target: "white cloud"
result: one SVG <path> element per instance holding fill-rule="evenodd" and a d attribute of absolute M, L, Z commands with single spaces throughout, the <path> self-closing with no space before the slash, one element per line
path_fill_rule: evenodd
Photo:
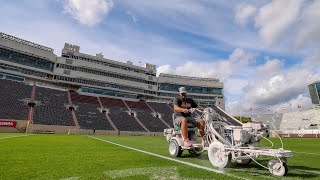
<path fill-rule="evenodd" d="M 236 95 L 238 96 L 243 94 L 243 90 L 248 84 L 249 80 L 245 78 L 229 78 L 224 81 L 224 91 L 230 94 L 231 95 Z"/>
<path fill-rule="evenodd" d="M 172 65 L 167 65 L 169 64 L 165 65 L 162 65 L 158 67 L 157 68 L 157 75 L 158 77 L 160 73 L 171 74 L 175 74 L 175 70 L 170 66 Z"/>
<path fill-rule="evenodd" d="M 302 109 L 307 109 L 312 106 L 307 85 L 313 82 L 319 80 L 320 76 L 319 70 L 320 66 L 320 51 L 317 52 L 304 59 L 298 63 L 288 68 L 284 66 L 284 60 L 280 60 L 275 58 L 271 59 L 267 58 L 265 63 L 257 66 L 253 65 L 245 66 L 242 67 L 248 72 L 246 77 L 238 79 L 233 77 L 233 74 L 225 80 L 226 104 L 226 110 L 232 114 L 237 115 L 242 114 L 259 113 L 258 108 L 262 109 L 261 113 L 284 112 L 282 109 L 284 107 L 288 111 L 298 111 L 298 105 L 302 106 Z M 254 108 L 253 112 L 248 111 L 249 108 Z M 252 79 L 246 79 L 251 76 L 255 77 Z M 241 98 L 233 98 L 237 96 L 241 96 Z M 267 111 L 267 107 L 269 107 L 271 111 Z M 246 87 L 241 85 L 246 84 Z M 255 71 L 249 71 L 253 69 Z M 243 80 L 249 80 L 247 82 Z"/>
<path fill-rule="evenodd" d="M 255 26 L 259 29 L 259 33 L 262 39 L 267 46 L 271 46 L 272 45 L 280 40 L 282 35 L 287 31 L 292 24 L 296 22 L 300 12 L 300 7 L 303 1 L 304 0 L 285 0 L 277 1 L 279 0 L 274 0 L 260 8 L 258 14 L 255 18 Z"/>
<path fill-rule="evenodd" d="M 270 59 L 272 60 L 267 59 L 266 63 L 262 65 L 257 67 L 256 72 L 258 75 L 263 76 L 269 76 L 280 71 L 283 65 L 283 62 L 281 60 L 275 59 Z"/>
<path fill-rule="evenodd" d="M 90 26 L 92 26 L 102 21 L 103 17 L 112 9 L 113 5 L 113 1 L 111 0 L 66 0 L 64 3 L 64 10 L 71 15 L 75 19 L 81 23 Z"/>
<path fill-rule="evenodd" d="M 299 26 L 299 30 L 297 34 L 297 37 L 295 41 L 296 46 L 300 46 L 307 42 L 314 42 L 317 47 L 319 46 L 320 36 L 320 10 L 320 1 L 315 0 L 304 8 L 304 9 L 301 22 Z"/>
<path fill-rule="evenodd" d="M 249 85 L 246 92 L 245 96 L 246 100 L 253 104 L 259 105 L 260 104 L 270 105 L 274 105 L 278 103 L 286 102 L 296 97 L 300 94 L 304 93 L 307 88 L 307 85 L 313 81 L 315 76 L 307 69 L 301 69 L 297 67 L 292 69 L 287 72 L 281 73 L 276 74 L 270 77 L 266 77 L 265 79 L 258 79 Z"/>
<path fill-rule="evenodd" d="M 230 51 L 229 50 L 236 47 L 256 49 L 260 49 L 264 47 L 259 43 L 259 39 L 256 35 L 256 33 L 252 34 L 252 32 L 244 28 L 239 28 L 234 22 L 234 10 L 237 3 L 226 1 L 203 1 L 181 0 L 164 0 L 160 1 L 140 0 L 134 1 L 117 1 L 117 5 L 119 3 L 123 6 L 127 7 L 133 13 L 142 21 L 147 22 L 149 21 L 156 22 L 163 28 L 174 29 L 189 34 L 193 34 L 202 38 L 206 38 L 210 41 L 214 41 L 214 45 L 210 42 L 206 45 L 213 49 L 212 46 L 216 49 L 217 48 Z M 257 6 L 262 3 L 256 2 Z M 195 39 L 196 42 L 199 39 Z"/>
<path fill-rule="evenodd" d="M 200 62 L 188 61 L 181 66 L 176 67 L 176 74 L 188 76 L 201 77 L 215 78 L 219 78 L 222 82 L 223 81 L 232 74 L 232 73 L 234 69 L 234 65 L 229 61 L 223 60 L 218 62 L 208 63 Z M 221 69 L 225 69 L 222 72 Z"/>
<path fill-rule="evenodd" d="M 169 73 L 187 76 L 201 77 L 212 78 L 217 78 L 221 80 L 219 81 L 224 81 L 232 75 L 243 73 L 239 69 L 248 65 L 254 60 L 254 56 L 251 52 L 246 52 L 242 49 L 236 48 L 230 55 L 228 59 L 220 60 L 213 62 L 206 62 L 188 61 L 173 68 L 172 66 L 168 65 L 159 66 L 158 73 Z"/>
<path fill-rule="evenodd" d="M 320 68 L 320 46 L 319 48 L 315 50 L 314 54 L 307 58 L 303 61 L 303 65 L 306 67 L 310 67 L 308 68 L 312 67 L 312 68 L 317 70 L 317 72 Z"/>
<path fill-rule="evenodd" d="M 310 68 L 304 67 L 303 64 L 297 64 L 288 70 L 282 69 L 277 73 L 276 73 L 271 76 L 262 77 L 264 76 L 259 76 L 255 79 L 249 82 L 249 85 L 243 88 L 243 97 L 241 100 L 237 100 L 231 101 L 227 103 L 227 109 L 231 112 L 236 114 L 242 112 L 248 112 L 249 107 L 257 109 L 259 107 L 265 109 L 269 106 L 272 111 L 280 112 L 284 106 L 289 111 L 290 106 L 295 107 L 301 105 L 303 109 L 310 108 L 311 106 L 311 102 L 308 90 L 307 85 L 319 79 L 320 75 L 319 71 L 314 71 Z M 258 69 L 261 67 L 269 67 L 268 63 L 261 65 Z M 264 109 L 262 113 L 267 112 Z M 298 109 L 290 109 L 294 111 Z"/>
<path fill-rule="evenodd" d="M 298 105 L 302 108 L 300 109 L 306 109 L 311 108 L 311 101 L 309 95 L 309 93 L 301 93 L 303 94 L 299 94 L 294 98 L 286 102 L 277 104 L 278 105 L 270 106 L 270 110 L 273 112 L 277 112 L 279 113 L 291 111 L 297 111 L 299 110 Z"/>
<path fill-rule="evenodd" d="M 252 63 L 254 59 L 254 54 L 245 52 L 244 50 L 240 48 L 236 48 L 229 57 L 229 60 L 235 63 L 238 63 L 242 65 L 247 65 Z"/>
<path fill-rule="evenodd" d="M 247 24 L 248 20 L 256 11 L 256 7 L 254 5 L 248 4 L 243 3 L 243 4 L 238 5 L 235 10 L 235 22 L 240 25 L 245 26 Z"/>

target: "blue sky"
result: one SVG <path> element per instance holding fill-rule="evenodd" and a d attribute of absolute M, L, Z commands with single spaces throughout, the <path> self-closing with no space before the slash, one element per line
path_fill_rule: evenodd
<path fill-rule="evenodd" d="M 164 0 L 160 1 L 140 0 L 18 0 L 5 1 L 0 0 L 0 24 L 0 31 L 54 48 L 58 56 L 65 42 L 82 46 L 79 51 L 93 55 L 98 52 L 102 52 L 105 57 L 123 62 L 130 60 L 139 65 L 139 61 L 152 63 L 158 66 L 158 72 L 205 77 L 219 78 L 225 84 L 226 109 L 234 114 L 246 113 L 250 107 L 256 109 L 269 107 L 274 112 L 279 112 L 284 107 L 295 107 L 299 104 L 304 108 L 312 107 L 307 88 L 308 84 L 319 79 L 320 55 L 320 1 L 304 0 L 258 1 L 188 0 Z"/>

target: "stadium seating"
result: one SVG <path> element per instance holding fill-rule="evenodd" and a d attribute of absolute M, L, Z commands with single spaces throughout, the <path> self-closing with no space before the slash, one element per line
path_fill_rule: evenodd
<path fill-rule="evenodd" d="M 63 91 L 59 90 L 46 88 L 42 87 L 36 87 L 36 91 L 35 100 L 40 102 L 40 105 L 35 106 L 34 109 L 33 124 L 55 125 L 68 126 L 74 126 L 74 123 L 71 116 L 71 111 L 67 109 L 66 110 L 65 104 L 68 104 L 68 98 L 67 91 Z"/>
<path fill-rule="evenodd" d="M 173 127 L 173 123 L 172 118 L 173 110 L 167 105 L 169 104 L 164 103 L 148 102 L 147 102 L 153 109 L 155 111 L 161 114 L 162 119 L 172 127 Z"/>
<path fill-rule="evenodd" d="M 107 130 L 113 130 L 112 126 L 110 124 L 103 113 L 99 111 L 100 110 L 97 108 L 102 108 L 101 107 L 98 101 L 97 97 L 90 96 L 80 95 L 74 92 L 70 92 L 71 98 L 74 105 L 78 106 L 75 112 L 80 129 L 86 129 Z"/>
<path fill-rule="evenodd" d="M 283 114 L 282 113 L 279 113 L 275 114 L 256 114 L 251 116 L 252 120 L 252 121 L 257 122 L 261 122 L 265 124 L 268 124 L 271 130 L 279 130 L 280 128 L 280 122 L 281 124 Z"/>
<path fill-rule="evenodd" d="M 5 119 L 27 120 L 28 116 L 28 105 L 23 102 L 22 100 L 26 98 L 30 98 L 31 94 L 32 86 L 26 85 L 25 84 L 21 82 L 17 82 L 8 80 L 0 79 L 0 110 L 0 118 Z"/>
<path fill-rule="evenodd" d="M 317 121 L 317 119 L 320 117 L 315 116 L 315 113 L 313 109 L 309 109 L 309 110 L 293 112 L 284 113 L 283 116 L 280 126 L 280 130 L 295 130 L 306 129 L 310 129 L 310 125 L 319 123 Z M 317 110 L 316 115 L 320 116 L 320 110 Z"/>
<path fill-rule="evenodd" d="M 159 118 L 154 115 L 158 113 L 161 114 L 161 118 L 172 127 L 172 119 L 171 119 L 173 111 L 168 104 L 162 103 L 138 101 L 140 102 L 103 97 L 96 97 L 77 94 L 76 92 L 70 91 L 71 100 L 72 105 L 76 108 L 75 113 L 80 129 L 114 130 L 104 113 L 107 112 L 111 120 L 118 130 L 123 131 L 147 131 L 138 123 L 133 114 L 129 115 L 126 103 L 131 110 L 135 112 L 136 116 L 147 129 L 152 132 L 162 132 L 167 126 Z M 36 87 L 35 101 L 41 103 L 34 106 L 33 123 L 36 124 L 52 125 L 67 126 L 75 126 L 70 110 L 66 109 L 65 105 L 69 104 L 67 91 L 59 90 L 53 88 L 43 87 Z M 7 119 L 27 119 L 28 115 L 28 106 L 23 103 L 22 100 L 31 97 L 32 87 L 23 83 L 1 79 L 0 80 L 0 84 L 2 88 L 0 90 L 1 95 L 0 98 L 0 118 Z M 219 114 L 227 119 L 230 124 L 235 125 L 240 125 L 240 123 L 232 118 L 220 109 L 215 106 L 212 106 Z M 274 116 L 270 127 L 279 127 L 281 116 L 278 117 Z M 106 108 L 106 112 L 101 112 L 101 108 Z M 155 114 L 151 109 L 152 109 L 156 112 Z"/>
<path fill-rule="evenodd" d="M 159 132 L 163 131 L 163 129 L 167 128 L 163 122 L 161 122 L 159 118 L 151 114 L 153 113 L 151 110 L 146 104 L 145 102 L 141 101 L 137 102 L 131 101 L 126 101 L 127 105 L 129 106 L 131 110 L 135 111 L 137 114 L 138 119 L 144 124 L 149 131 L 154 132 Z"/>
<path fill-rule="evenodd" d="M 108 114 L 115 126 L 121 131 L 145 131 L 138 123 L 134 118 L 133 116 L 128 114 L 128 109 L 125 105 L 123 101 L 119 99 L 116 99 L 104 97 L 100 97 L 100 100 L 103 106 L 104 107 L 110 110 Z"/>

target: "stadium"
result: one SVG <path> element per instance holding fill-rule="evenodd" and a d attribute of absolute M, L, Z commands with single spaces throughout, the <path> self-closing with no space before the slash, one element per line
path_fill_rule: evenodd
<path fill-rule="evenodd" d="M 179 87 L 185 87 L 189 97 L 193 98 L 200 106 L 212 108 L 230 126 L 245 126 L 244 124 L 225 111 L 224 83 L 218 79 L 183 76 L 168 74 L 161 74 L 156 77 L 157 69 L 155 65 L 147 63 L 143 66 L 134 65 L 131 61 L 123 62 L 109 59 L 99 52 L 94 56 L 80 52 L 80 46 L 65 43 L 60 56 L 55 54 L 53 48 L 48 47 L 0 32 L 0 149 L 2 154 L 0 158 L 1 166 L 5 172 L 0 174 L 0 179 L 271 179 L 281 178 L 274 176 L 270 176 L 270 172 L 253 162 L 248 165 L 234 164 L 229 168 L 220 169 L 212 166 L 205 152 L 198 156 L 194 157 L 185 152 L 181 158 L 171 157 L 168 151 L 168 144 L 164 136 L 164 130 L 173 127 L 172 116 L 173 112 L 172 99 L 177 96 Z M 272 148 L 281 148 L 281 142 L 277 138 L 281 136 L 286 149 L 291 150 L 294 156 L 289 159 L 288 170 L 285 179 L 320 179 L 320 167 L 316 160 L 320 155 L 319 151 L 320 145 L 319 107 L 320 83 L 314 82 L 308 86 L 312 103 L 316 105 L 311 109 L 285 113 L 273 114 L 256 114 L 251 116 L 253 122 L 260 122 L 270 129 L 270 139 L 276 140 Z M 267 159 L 261 159 L 259 163 L 268 163 Z M 268 144 L 267 140 L 263 140 L 261 144 Z"/>

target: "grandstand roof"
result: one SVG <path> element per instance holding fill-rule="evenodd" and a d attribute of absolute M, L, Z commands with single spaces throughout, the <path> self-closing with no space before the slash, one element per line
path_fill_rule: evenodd
<path fill-rule="evenodd" d="M 219 79 L 217 78 L 206 78 L 196 77 L 186 76 L 174 75 L 162 73 L 161 72 L 159 76 L 173 78 L 177 78 L 186 79 L 195 80 L 210 81 L 219 82 Z"/>
<path fill-rule="evenodd" d="M 2 32 L 0 32 L 0 37 L 6 39 L 22 44 L 26 45 L 39 49 L 53 53 L 54 49 L 49 47 L 38 44 L 25 40 L 19 38 L 11 35 L 6 34 Z"/>

